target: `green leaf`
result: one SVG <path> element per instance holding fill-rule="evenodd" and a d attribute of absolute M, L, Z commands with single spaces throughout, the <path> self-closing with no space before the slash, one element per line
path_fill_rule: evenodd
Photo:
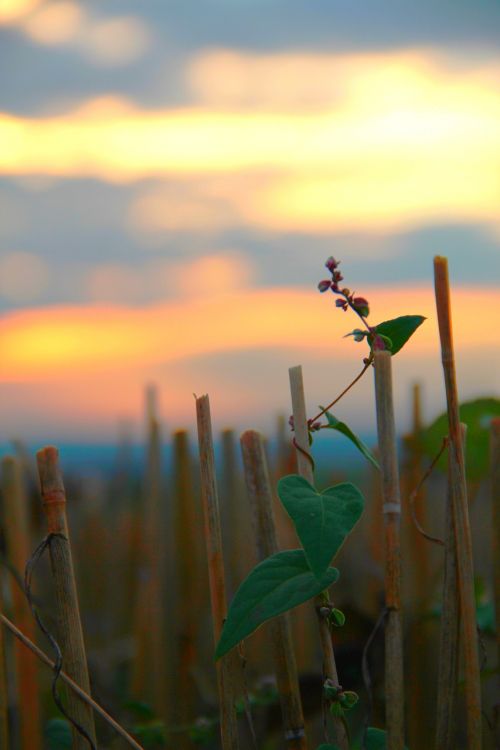
<path fill-rule="evenodd" d="M 464 403 L 459 407 L 460 421 L 467 425 L 466 444 L 465 453 L 467 479 L 475 481 L 480 480 L 488 474 L 490 461 L 489 454 L 489 438 L 491 419 L 500 416 L 500 400 L 495 398 L 482 398 Z M 420 440 L 423 451 L 432 458 L 438 453 L 444 436 L 448 435 L 448 417 L 445 411 L 427 428 L 420 434 Z M 446 453 L 437 464 L 441 470 L 446 471 L 447 465 Z"/>
<path fill-rule="evenodd" d="M 316 749 L 319 750 L 339 750 L 338 746 L 337 745 L 329 744 L 322 744 Z"/>
<path fill-rule="evenodd" d="M 330 563 L 361 516 L 364 506 L 364 498 L 360 491 L 351 483 L 342 483 L 319 492 L 305 479 L 298 475 L 288 475 L 278 481 L 278 493 L 281 501 L 294 524 L 310 567 L 317 579 L 322 579 Z"/>
<path fill-rule="evenodd" d="M 392 355 L 395 355 L 404 345 L 422 323 L 425 319 L 425 317 L 418 315 L 399 316 L 398 318 L 383 322 L 375 326 L 375 331 L 380 335 L 389 338 L 391 342 L 390 350 Z"/>
<path fill-rule="evenodd" d="M 266 621 L 304 602 L 320 593 L 336 582 L 339 576 L 339 570 L 330 567 L 318 582 L 309 567 L 303 549 L 281 551 L 264 560 L 253 569 L 237 590 L 231 603 L 215 654 L 217 660 Z"/>
<path fill-rule="evenodd" d="M 387 731 L 372 727 L 368 727 L 366 734 L 366 740 L 365 744 L 366 750 L 387 750 Z M 407 750 L 406 746 L 404 750 Z"/>
<path fill-rule="evenodd" d="M 360 438 L 353 433 L 346 423 L 340 421 L 329 412 L 325 412 L 328 423 L 328 428 L 336 430 L 346 436 L 375 468 L 380 469 L 380 467 L 376 459 L 368 448 Z M 321 409 L 324 408 L 320 406 Z"/>
<path fill-rule="evenodd" d="M 72 746 L 72 735 L 70 725 L 67 720 L 59 718 L 52 718 L 46 723 L 44 731 L 45 738 L 48 750 L 71 750 Z"/>
<path fill-rule="evenodd" d="M 145 724 L 137 725 L 133 727 L 133 732 L 146 750 L 159 750 L 164 747 L 167 740 L 165 726 L 163 722 L 159 721 L 155 721 Z"/>
<path fill-rule="evenodd" d="M 329 621 L 331 625 L 337 627 L 341 627 L 345 625 L 346 618 L 344 613 L 338 608 L 333 608 L 329 616 Z"/>

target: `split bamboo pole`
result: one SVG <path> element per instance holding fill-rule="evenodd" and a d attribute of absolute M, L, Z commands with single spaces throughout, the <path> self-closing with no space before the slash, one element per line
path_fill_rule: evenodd
<path fill-rule="evenodd" d="M 376 414 L 382 485 L 385 545 L 385 706 L 388 750 L 404 750 L 404 687 L 403 664 L 403 645 L 401 612 L 400 514 L 401 510 L 393 399 L 391 355 L 389 351 L 375 351 L 374 357 Z"/>
<path fill-rule="evenodd" d="M 258 560 L 263 560 L 279 551 L 273 509 L 273 495 L 262 437 L 257 431 L 248 430 L 242 434 L 240 440 L 242 451 L 247 489 L 253 516 Z M 269 623 L 277 682 L 284 725 L 286 746 L 290 750 L 307 750 L 307 740 L 305 735 L 304 720 L 289 615 L 285 614 L 275 618 Z"/>
<path fill-rule="evenodd" d="M 177 596 L 176 601 L 178 610 L 176 620 L 176 661 L 175 724 L 186 725 L 195 718 L 195 687 L 193 679 L 193 672 L 196 660 L 196 642 L 198 619 L 194 614 L 199 608 L 199 572 L 200 560 L 197 551 L 199 542 L 192 476 L 192 469 L 188 433 L 184 430 L 179 430 L 173 434 L 173 446 L 175 481 L 175 514 L 174 518 Z M 192 745 L 187 737 L 181 736 L 178 741 L 180 748 L 188 748 Z"/>
<path fill-rule="evenodd" d="M 28 499 L 26 493 L 21 461 L 13 456 L 6 456 L 2 461 L 2 487 L 7 555 L 7 559 L 22 580 L 24 569 L 31 554 L 31 544 L 29 528 Z M 21 748 L 25 750 L 39 750 L 41 746 L 41 719 L 37 665 L 23 647 L 16 641 L 15 653 Z M 14 619 L 34 641 L 36 626 L 23 591 L 16 581 L 12 581 L 11 587 Z"/>
<path fill-rule="evenodd" d="M 63 656 L 63 665 L 66 672 L 86 693 L 90 695 L 90 685 L 87 664 L 69 536 L 66 515 L 66 496 L 56 448 L 49 446 L 37 452 L 37 460 L 43 507 L 47 519 L 48 533 L 53 535 L 49 548 L 52 572 L 55 588 L 60 643 Z M 70 715 L 87 733 L 95 745 L 96 738 L 93 713 L 87 704 L 82 701 L 71 691 L 68 695 L 68 710 Z M 74 750 L 88 750 L 88 741 L 72 727 Z"/>
<path fill-rule="evenodd" d="M 467 491 L 462 435 L 459 418 L 459 407 L 455 369 L 447 259 L 437 256 L 434 260 L 435 292 L 447 404 L 449 431 L 450 475 L 456 542 L 461 621 L 463 634 L 464 668 L 468 750 L 480 750 L 482 741 L 481 691 L 474 586 L 472 546 L 468 512 Z"/>
<path fill-rule="evenodd" d="M 490 442 L 491 472 L 491 490 L 493 546 L 492 550 L 493 568 L 495 613 L 496 621 L 497 653 L 497 698 L 493 709 L 494 715 L 494 727 L 496 746 L 500 748 L 500 418 L 492 419 Z"/>
<path fill-rule="evenodd" d="M 213 623 L 214 645 L 218 643 L 227 611 L 223 557 L 215 463 L 209 399 L 207 394 L 196 399 L 197 422 L 201 480 L 201 491 L 204 514 L 204 523 L 208 562 L 209 583 Z M 216 664 L 220 706 L 220 721 L 222 750 L 238 750 L 239 745 L 237 722 L 234 701 L 233 675 L 231 673 L 231 662 L 233 654 L 229 653 L 220 659 Z"/>
<path fill-rule="evenodd" d="M 290 385 L 293 413 L 295 442 L 297 447 L 296 453 L 298 473 L 313 485 L 314 480 L 312 464 L 308 457 L 309 451 L 309 437 L 303 379 L 301 366 L 296 366 L 289 369 Z M 330 627 L 326 618 L 322 616 L 320 611 L 328 600 L 328 592 L 324 592 L 314 598 L 314 603 L 318 621 L 321 648 L 323 660 L 323 671 L 325 678 L 331 680 L 335 687 L 340 687 L 339 679 L 336 664 Z M 348 750 L 349 742 L 345 725 L 339 717 L 333 717 L 333 722 L 335 737 L 335 741 L 341 750 Z"/>
<path fill-rule="evenodd" d="M 456 745 L 456 707 L 458 683 L 458 671 L 460 608 L 458 591 L 457 558 L 456 542 L 453 517 L 453 484 L 451 476 L 451 460 L 448 454 L 448 480 L 445 519 L 444 573 L 439 654 L 435 750 L 452 750 Z M 462 434 L 465 440 L 465 429 Z"/>

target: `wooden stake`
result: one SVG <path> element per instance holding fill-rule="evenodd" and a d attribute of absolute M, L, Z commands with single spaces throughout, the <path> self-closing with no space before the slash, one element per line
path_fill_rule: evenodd
<path fill-rule="evenodd" d="M 385 603 L 387 612 L 385 620 L 385 698 L 386 706 L 387 744 L 388 750 L 404 750 L 404 700 L 403 647 L 400 592 L 401 584 L 400 539 L 400 492 L 393 403 L 391 355 L 389 351 L 375 351 L 374 356 L 376 413 L 382 484 L 385 543 Z"/>
<path fill-rule="evenodd" d="M 2 489 L 5 518 L 5 532 L 7 547 L 7 558 L 22 580 L 25 566 L 31 554 L 31 544 L 29 531 L 28 502 L 24 485 L 21 461 L 11 456 L 6 456 L 2 461 Z M 38 750 L 41 746 L 41 723 L 37 665 L 26 652 L 22 645 L 16 642 L 15 651 L 21 746 L 22 750 Z M 11 585 L 14 618 L 34 641 L 36 626 L 24 593 L 16 581 Z"/>
<path fill-rule="evenodd" d="M 475 602 L 472 547 L 469 521 L 464 457 L 459 417 L 459 406 L 456 379 L 452 331 L 447 259 L 435 256 L 434 263 L 435 287 L 436 301 L 447 404 L 449 431 L 450 476 L 456 540 L 458 579 L 459 586 L 461 619 L 463 630 L 465 691 L 468 746 L 468 750 L 480 750 L 482 742 L 481 693 Z"/>
<path fill-rule="evenodd" d="M 90 685 L 71 551 L 66 515 L 66 497 L 61 472 L 59 467 L 58 452 L 55 447 L 47 447 L 37 452 L 37 459 L 41 490 L 43 509 L 46 515 L 49 534 L 54 534 L 49 547 L 52 571 L 55 587 L 59 635 L 64 667 L 66 672 L 86 693 L 90 695 Z M 78 724 L 84 728 L 96 745 L 96 738 L 93 713 L 87 704 L 70 692 L 68 696 L 68 711 Z M 88 750 L 88 741 L 72 727 L 74 750 Z"/>
<path fill-rule="evenodd" d="M 4 635 L 3 628 L 0 628 L 0 748 L 9 748 L 9 732 L 8 709 L 9 700 L 8 691 L 7 673 L 5 640 Z M 0 566 L 0 613 L 4 610 L 3 593 L 3 571 Z"/>
<path fill-rule="evenodd" d="M 492 550 L 494 585 L 494 594 L 496 623 L 497 645 L 497 699 L 493 709 L 494 715 L 494 726 L 496 746 L 500 748 L 500 417 L 492 419 L 490 448 L 491 464 L 491 492 L 492 514 L 493 546 Z"/>
<path fill-rule="evenodd" d="M 209 571 L 209 581 L 213 622 L 214 645 L 218 643 L 227 609 L 225 587 L 223 558 L 219 511 L 209 398 L 206 394 L 196 399 L 197 421 L 201 478 L 201 490 L 204 513 L 204 523 Z M 239 747 L 232 678 L 230 670 L 231 654 L 228 654 L 217 661 L 217 671 L 220 707 L 221 740 L 223 750 L 235 750 Z"/>
<path fill-rule="evenodd" d="M 195 501 L 192 483 L 192 471 L 188 433 L 182 430 L 174 433 L 173 438 L 175 481 L 176 487 L 174 525 L 175 523 L 175 545 L 177 592 L 176 599 L 177 610 L 176 625 L 176 679 L 175 702 L 176 708 L 175 721 L 180 725 L 186 725 L 195 717 L 195 698 L 193 676 L 196 653 L 196 639 L 198 619 L 193 613 L 197 611 L 199 603 L 198 585 L 200 560 L 197 553 L 198 535 Z M 179 748 L 188 748 L 192 745 L 188 738 L 179 737 Z"/>
<path fill-rule="evenodd" d="M 306 479 L 310 484 L 314 484 L 314 479 L 312 465 L 307 455 L 309 451 L 309 438 L 303 380 L 301 366 L 296 366 L 289 369 L 289 374 L 293 413 L 295 442 L 298 447 L 296 451 L 298 473 Z M 318 622 L 321 648 L 323 657 L 323 670 L 325 678 L 331 680 L 334 686 L 340 687 L 335 659 L 330 627 L 327 620 L 320 613 L 328 599 L 328 593 L 324 592 L 314 599 Z M 333 716 L 333 723 L 335 735 L 335 740 L 341 750 L 348 750 L 349 742 L 345 726 L 341 719 Z"/>
<path fill-rule="evenodd" d="M 278 547 L 273 508 L 273 495 L 262 437 L 258 432 L 250 430 L 243 433 L 240 439 L 244 464 L 246 484 L 253 515 L 258 558 L 260 561 L 278 552 Z M 290 750 L 307 750 L 307 744 L 296 663 L 292 640 L 290 621 L 287 613 L 270 621 L 273 652 L 277 682 L 285 730 L 286 747 Z"/>
<path fill-rule="evenodd" d="M 453 750 L 456 743 L 456 718 L 455 714 L 458 683 L 458 669 L 460 612 L 458 589 L 457 562 L 457 554 L 453 515 L 453 483 L 451 477 L 451 462 L 448 454 L 448 482 L 445 518 L 445 538 L 443 591 L 440 636 L 436 726 L 435 743 L 435 750 Z M 465 439 L 465 428 L 462 435 Z"/>

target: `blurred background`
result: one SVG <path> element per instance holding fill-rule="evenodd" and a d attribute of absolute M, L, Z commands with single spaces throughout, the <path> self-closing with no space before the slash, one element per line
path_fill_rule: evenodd
<path fill-rule="evenodd" d="M 214 0 L 171 2 L 2 0 L 0 7 L 0 229 L 1 442 L 15 435 L 28 442 L 103 443 L 114 441 L 120 419 L 138 430 L 145 382 L 157 382 L 161 390 L 161 411 L 172 427 L 194 422 L 193 393 L 210 392 L 216 424 L 269 429 L 278 411 L 289 413 L 287 367 L 303 363 L 310 410 L 334 396 L 358 371 L 365 346 L 343 338 L 356 322 L 334 308 L 333 297 L 316 291 L 329 254 L 341 259 L 346 284 L 371 301 L 371 322 L 416 312 L 429 318 L 396 362 L 397 419 L 401 429 L 409 428 L 411 383 L 423 380 L 425 417 L 432 418 L 444 408 L 432 288 L 432 256 L 449 256 L 460 391 L 464 399 L 492 393 L 498 380 L 499 331 L 496 320 L 500 263 L 500 101 L 499 4 L 493 1 L 354 4 L 298 0 Z M 339 405 L 339 414 L 365 433 L 374 432 L 371 377 Z"/>

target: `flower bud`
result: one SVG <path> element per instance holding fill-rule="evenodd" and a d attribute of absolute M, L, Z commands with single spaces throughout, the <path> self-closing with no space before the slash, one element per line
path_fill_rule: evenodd
<path fill-rule="evenodd" d="M 361 316 L 366 317 L 369 315 L 369 305 L 368 301 L 364 298 L 360 297 L 356 297 L 351 301 L 354 307 Z"/>
<path fill-rule="evenodd" d="M 330 256 L 327 260 L 325 264 L 326 268 L 331 272 L 333 273 L 335 269 L 336 269 L 340 262 L 336 260 L 333 256 Z"/>
<path fill-rule="evenodd" d="M 337 308 L 338 307 L 341 308 L 345 311 L 348 309 L 348 305 L 346 301 L 342 299 L 337 299 L 335 303 Z"/>
<path fill-rule="evenodd" d="M 329 280 L 323 280 L 318 283 L 318 290 L 322 293 L 327 291 L 331 286 L 332 282 Z"/>

